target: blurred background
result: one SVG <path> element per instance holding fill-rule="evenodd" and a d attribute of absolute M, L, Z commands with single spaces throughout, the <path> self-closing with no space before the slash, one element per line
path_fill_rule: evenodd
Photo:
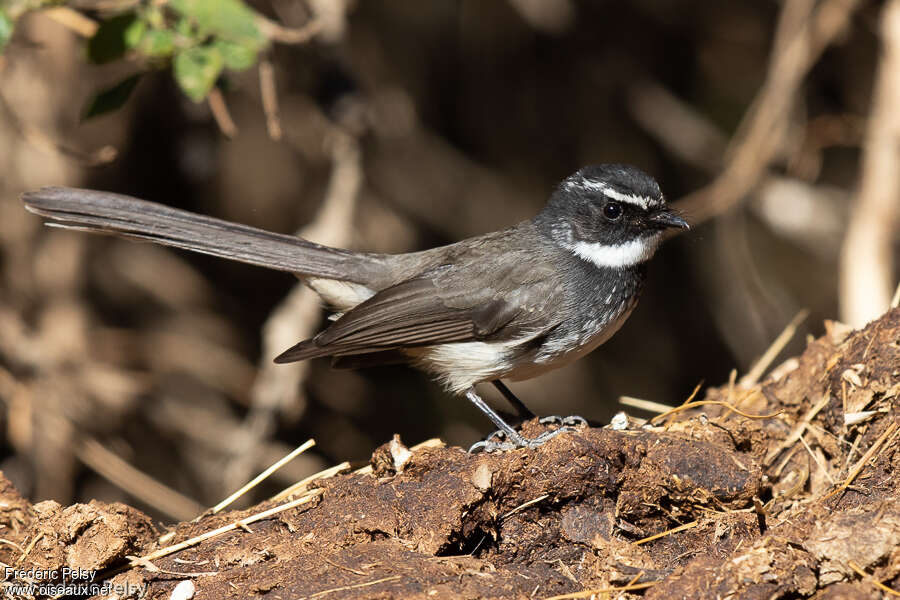
<path fill-rule="evenodd" d="M 251 4 L 264 40 L 243 70 L 216 71 L 199 95 L 167 59 L 133 47 L 111 61 L 95 60 L 90 47 L 109 18 L 130 10 L 166 11 L 165 3 L 110 1 L 6 4 L 6 44 L 0 61 L 0 468 L 32 501 L 126 500 L 163 520 L 191 518 L 311 436 L 318 444 L 253 492 L 258 500 L 321 468 L 346 460 L 363 460 L 396 432 L 410 445 L 434 436 L 467 447 L 493 428 L 466 400 L 450 397 L 424 375 L 404 367 L 332 372 L 326 360 L 275 367 L 270 358 L 321 327 L 324 315 L 315 297 L 288 275 L 144 244 L 49 229 L 20 206 L 19 193 L 45 185 L 70 185 L 115 191 L 328 244 L 384 252 L 419 250 L 507 226 L 537 213 L 556 183 L 586 163 L 631 162 L 657 177 L 666 196 L 696 224 L 690 232 L 666 243 L 653 261 L 642 303 L 615 338 L 578 363 L 511 388 L 538 414 L 576 414 L 607 423 L 623 394 L 669 404 L 681 403 L 701 381 L 717 386 L 745 373 L 801 309 L 811 311 L 781 358 L 798 353 L 828 318 L 859 326 L 886 309 L 895 286 L 900 29 L 897 4 L 840 0 L 635 1 L 627 2 L 561 0 L 449 1 L 262 0 Z M 122 107 L 84 120 L 98 92 L 136 74 L 144 73 Z"/>

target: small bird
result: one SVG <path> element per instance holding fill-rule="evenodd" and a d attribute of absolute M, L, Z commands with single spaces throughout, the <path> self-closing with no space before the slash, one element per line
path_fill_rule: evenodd
<path fill-rule="evenodd" d="M 451 393 L 468 397 L 500 430 L 472 448 L 483 450 L 535 447 L 569 427 L 563 427 L 529 440 L 512 427 L 478 395 L 474 385 L 491 381 L 523 416 L 534 416 L 500 380 L 524 380 L 565 365 L 592 351 L 615 333 L 634 309 L 645 281 L 646 266 L 668 229 L 688 229 L 688 222 L 668 208 L 656 180 L 637 168 L 614 163 L 584 167 L 560 183 L 539 215 L 509 228 L 429 250 L 395 255 L 358 252 L 319 245 L 303 239 L 204 216 L 117 194 L 83 189 L 48 187 L 22 195 L 27 210 L 50 219 L 50 225 L 122 235 L 296 274 L 335 311 L 334 320 L 317 335 L 284 351 L 274 362 L 283 363 L 330 356 L 336 368 L 353 368 L 380 364 L 409 363 L 430 373 Z M 585 421 L 579 417 L 558 420 L 565 426 Z"/>

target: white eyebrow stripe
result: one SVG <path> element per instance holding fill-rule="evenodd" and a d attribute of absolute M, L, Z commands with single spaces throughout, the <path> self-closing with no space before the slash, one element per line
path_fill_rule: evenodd
<path fill-rule="evenodd" d="M 582 187 L 588 190 L 605 192 L 609 188 L 606 184 L 588 179 L 584 178 L 581 178 L 581 187 Z"/>
<path fill-rule="evenodd" d="M 587 190 L 600 192 L 612 199 L 639 207 L 644 210 L 647 210 L 660 205 L 660 201 L 652 197 L 634 195 L 621 193 L 610 187 L 607 184 L 582 177 L 580 183 L 580 187 Z M 569 184 L 566 188 L 571 189 L 570 185 L 573 187 L 579 184 Z"/>
<path fill-rule="evenodd" d="M 607 188 L 602 191 L 604 195 L 612 199 L 629 204 L 637 206 L 647 211 L 652 205 L 656 204 L 655 200 L 645 196 L 641 196 L 626 194 L 622 193 L 610 188 Z"/>

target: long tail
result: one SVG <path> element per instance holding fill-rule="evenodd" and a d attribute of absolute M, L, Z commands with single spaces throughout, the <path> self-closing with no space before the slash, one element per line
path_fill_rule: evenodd
<path fill-rule="evenodd" d="M 293 236 L 275 233 L 181 210 L 123 195 L 84 189 L 57 187 L 46 187 L 23 195 L 22 200 L 28 210 L 51 220 L 50 224 L 66 228 L 113 234 L 139 239 L 296 274 L 366 284 L 384 268 L 384 260 L 380 255 L 359 253 L 324 246 Z"/>

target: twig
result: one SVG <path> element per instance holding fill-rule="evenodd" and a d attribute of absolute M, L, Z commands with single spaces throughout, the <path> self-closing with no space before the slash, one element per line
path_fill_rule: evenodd
<path fill-rule="evenodd" d="M 272 501 L 279 501 L 304 490 L 307 485 L 317 480 L 330 478 L 350 468 L 350 462 L 344 462 L 323 470 L 317 473 L 311 475 L 297 482 L 286 488 L 271 498 Z"/>
<path fill-rule="evenodd" d="M 314 598 L 340 591 L 344 591 L 366 587 L 389 581 L 400 579 L 401 575 L 395 575 L 364 583 L 344 586 L 320 591 L 309 596 L 310 598 Z"/>
<path fill-rule="evenodd" d="M 36 545 L 38 541 L 44 537 L 44 531 L 41 531 L 31 540 L 15 563 L 17 566 L 23 563 L 24 560 L 27 556 L 33 549 Z"/>
<path fill-rule="evenodd" d="M 637 583 L 644 574 L 644 570 L 641 570 L 627 583 L 625 587 L 629 587 L 632 586 Z"/>
<path fill-rule="evenodd" d="M 220 89 L 214 86 L 209 93 L 207 99 L 210 110 L 221 132 L 228 138 L 232 138 L 237 135 L 238 129 L 231 116 Z"/>
<path fill-rule="evenodd" d="M 683 531 L 693 528 L 699 525 L 699 521 L 693 521 L 660 533 L 652 535 L 631 543 L 635 546 L 640 545 Z"/>
<path fill-rule="evenodd" d="M 859 444 L 863 436 L 860 434 L 855 437 L 847 454 L 845 461 L 844 468 L 848 467 L 853 456 L 853 455 L 857 453 Z"/>
<path fill-rule="evenodd" d="M 11 541 L 4 538 L 0 538 L 0 543 L 8 545 L 12 547 L 21 553 L 25 552 L 24 551 L 22 547 L 15 543 Z"/>
<path fill-rule="evenodd" d="M 245 527 L 251 523 L 258 521 L 292 508 L 308 503 L 321 495 L 323 490 L 317 489 L 297 499 L 250 516 L 240 520 L 173 545 L 165 547 L 140 557 L 128 557 L 131 564 L 139 566 L 141 561 L 147 560 L 151 561 L 174 553 L 195 545 L 206 540 L 240 528 Z"/>
<path fill-rule="evenodd" d="M 683 406 L 691 403 L 697 395 L 702 387 L 704 382 L 702 379 L 695 387 L 691 393 L 682 404 L 681 406 Z M 666 413 L 661 413 L 664 415 L 668 414 L 669 417 L 665 425 L 667 427 L 673 423 L 676 412 L 674 408 Z M 649 422 L 652 426 L 657 418 L 658 417 L 653 417 Z M 729 399 L 731 398 L 731 394 L 729 394 Z"/>
<path fill-rule="evenodd" d="M 323 27 L 322 21 L 318 19 L 312 19 L 301 27 L 297 28 L 292 28 L 284 26 L 261 15 L 257 15 L 256 20 L 259 30 L 270 40 L 286 44 L 298 44 L 306 42 L 311 39 L 321 31 Z"/>
<path fill-rule="evenodd" d="M 368 575 L 366 572 L 349 567 L 335 562 L 327 558 L 322 558 L 325 562 L 340 569 L 345 570 L 352 573 L 363 576 Z"/>
<path fill-rule="evenodd" d="M 266 121 L 267 131 L 270 138 L 275 141 L 279 141 L 282 137 L 283 132 L 281 125 L 275 79 L 274 68 L 271 62 L 268 58 L 263 58 L 259 64 L 259 74 L 261 98 L 264 113 L 266 117 Z"/>
<path fill-rule="evenodd" d="M 552 564 L 555 562 L 559 564 L 563 575 L 568 579 L 577 585 L 581 585 L 579 581 L 572 572 L 570 568 L 559 558 L 554 561 L 544 561 L 548 564 Z"/>
<path fill-rule="evenodd" d="M 676 408 L 669 405 L 643 399 L 626 396 L 621 396 L 618 401 L 620 404 L 649 412 L 662 413 L 668 412 Z"/>
<path fill-rule="evenodd" d="M 833 485 L 836 483 L 828 471 L 819 459 L 819 458 L 812 450 L 801 433 L 799 440 L 813 460 L 829 481 Z"/>
<path fill-rule="evenodd" d="M 681 406 L 691 403 L 697 395 L 705 382 L 702 379 L 695 387 L 687 398 L 682 404 Z"/>
<path fill-rule="evenodd" d="M 802 420 L 796 425 L 794 429 L 788 437 L 774 448 L 770 450 L 764 459 L 763 464 L 767 466 L 785 449 L 792 446 L 799 440 L 806 428 L 815 416 L 827 405 L 831 398 L 830 393 L 826 393 L 806 414 Z"/>
<path fill-rule="evenodd" d="M 848 560 L 847 565 L 865 580 L 869 581 L 879 589 L 884 592 L 896 597 L 900 597 L 900 592 L 897 591 L 887 586 L 875 579 L 873 575 L 871 575 L 865 571 L 853 560 Z"/>
<path fill-rule="evenodd" d="M 547 598 L 544 600 L 562 600 L 584 598 L 593 598 L 601 594 L 608 597 L 609 593 L 613 592 L 634 591 L 649 588 L 659 582 L 647 582 L 639 584 L 637 582 L 644 574 L 643 570 L 637 573 L 625 586 L 593 589 L 559 595 Z"/>
<path fill-rule="evenodd" d="M 172 489 L 131 465 L 105 447 L 97 440 L 86 437 L 79 446 L 76 452 L 79 459 L 87 466 L 123 490 L 151 506 L 179 521 L 188 520 L 203 510 L 202 505 Z"/>
<path fill-rule="evenodd" d="M 744 412 L 727 402 L 718 400 L 705 400 L 703 401 L 689 402 L 673 409 L 665 413 L 653 417 L 650 421 L 651 424 L 670 416 L 691 408 L 706 405 L 718 405 L 723 407 L 730 411 L 738 414 L 746 418 L 753 419 L 766 419 L 773 418 L 783 413 L 783 409 L 769 414 L 755 415 Z"/>
<path fill-rule="evenodd" d="M 725 211 L 739 202 L 752 189 L 780 146 L 779 128 L 789 112 L 803 79 L 827 47 L 845 27 L 860 0 L 824 0 L 811 18 L 799 20 L 799 27 L 791 38 L 783 44 L 783 50 L 773 57 L 766 81 L 744 118 L 744 123 L 732 145 L 733 149 L 720 176 L 709 185 L 675 202 L 676 208 L 689 216 L 692 222 L 699 223 Z M 790 3 L 786 1 L 784 11 Z"/>
<path fill-rule="evenodd" d="M 44 9 L 40 13 L 62 25 L 79 35 L 85 38 L 90 38 L 94 36 L 99 27 L 98 23 L 92 19 L 68 7 L 63 6 Z"/>
<path fill-rule="evenodd" d="M 544 500 L 549 497 L 549 494 L 545 494 L 540 496 L 526 502 L 514 508 L 501 516 L 499 520 L 503 520 L 514 514 L 515 514 L 527 508 Z"/>
<path fill-rule="evenodd" d="M 118 151 L 110 144 L 91 152 L 84 152 L 64 145 L 56 141 L 39 129 L 21 120 L 1 92 L 0 94 L 0 108 L 9 118 L 13 126 L 24 140 L 39 150 L 47 153 L 60 156 L 74 162 L 79 165 L 87 167 L 99 166 L 112 162 L 118 156 Z"/>
<path fill-rule="evenodd" d="M 633 591 L 645 589 L 649 588 L 661 582 L 655 581 L 632 584 L 626 586 L 612 587 L 592 589 L 549 597 L 543 600 L 573 600 L 583 598 L 590 598 L 602 594 L 608 594 L 614 592 Z"/>
<path fill-rule="evenodd" d="M 853 468 L 845 481 L 837 488 L 822 498 L 823 501 L 841 492 L 851 485 L 854 480 L 866 465 L 870 458 L 872 458 L 879 449 L 883 443 L 898 427 L 898 423 L 895 422 L 890 425 L 875 442 L 857 463 Z"/>
<path fill-rule="evenodd" d="M 204 571 L 182 572 L 164 569 L 160 568 L 151 561 L 147 559 L 134 557 L 133 561 L 134 565 L 143 567 L 143 568 L 152 573 L 168 574 L 186 578 L 197 577 L 214 576 L 218 575 L 218 571 Z"/>
<path fill-rule="evenodd" d="M 798 327 L 802 321 L 806 319 L 810 312 L 806 309 L 799 311 L 758 360 L 753 365 L 746 375 L 739 380 L 738 385 L 745 388 L 750 387 L 757 383 L 771 364 L 795 335 Z"/>
<path fill-rule="evenodd" d="M 292 451 L 263 471 L 249 482 L 219 503 L 210 510 L 213 514 L 217 513 L 234 502 L 248 491 L 270 476 L 274 472 L 276 471 L 299 455 L 315 445 L 314 439 L 309 439 L 303 444 Z"/>
<path fill-rule="evenodd" d="M 854 327 L 859 327 L 882 314 L 891 303 L 891 286 L 894 269 L 893 244 L 900 218 L 900 150 L 900 113 L 896 108 L 900 102 L 900 0 L 890 0 L 882 11 L 881 26 L 883 49 L 874 88 L 872 106 L 863 152 L 861 181 L 855 204 L 850 211 L 850 221 L 841 252 L 839 280 L 839 301 L 842 321 Z"/>

